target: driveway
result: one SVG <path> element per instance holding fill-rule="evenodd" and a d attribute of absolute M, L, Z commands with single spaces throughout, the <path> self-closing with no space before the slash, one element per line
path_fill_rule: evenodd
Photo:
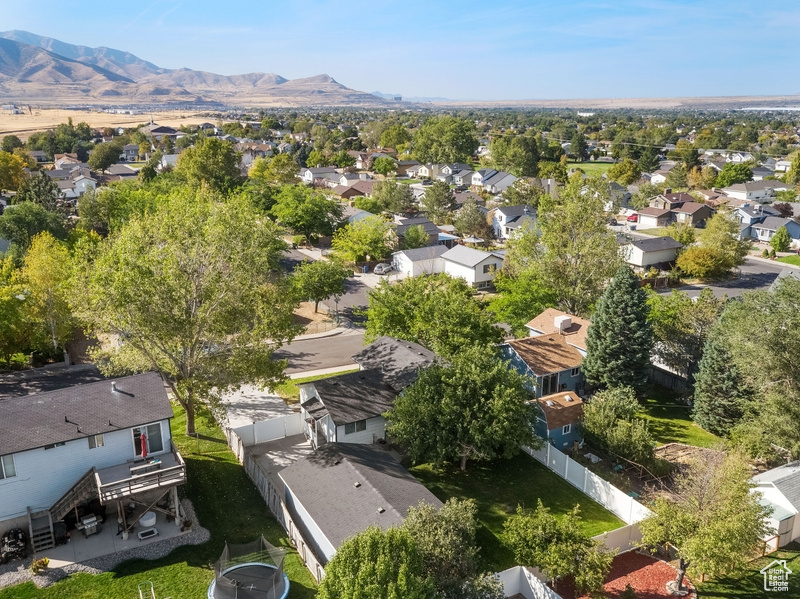
<path fill-rule="evenodd" d="M 710 287 L 713 291 L 716 298 L 725 295 L 730 298 L 737 297 L 746 291 L 762 289 L 767 289 L 774 282 L 778 275 L 785 267 L 779 263 L 772 263 L 760 260 L 748 258 L 740 268 L 740 277 L 708 285 L 703 284 L 687 285 L 676 289 L 686 292 L 691 298 L 699 295 L 703 288 Z M 670 293 L 672 289 L 659 290 L 660 294 Z"/>

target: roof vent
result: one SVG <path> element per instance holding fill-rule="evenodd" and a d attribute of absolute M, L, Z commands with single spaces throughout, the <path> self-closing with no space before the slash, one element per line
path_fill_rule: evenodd
<path fill-rule="evenodd" d="M 112 392 L 116 392 L 117 390 L 117 388 L 116 381 L 111 381 L 111 388 Z"/>
<path fill-rule="evenodd" d="M 571 402 L 574 401 L 571 395 L 568 394 L 564 396 L 564 398 L 567 402 Z"/>
<path fill-rule="evenodd" d="M 353 483 L 353 485 L 355 488 L 359 488 L 361 485 L 361 483 L 357 481 Z"/>
<path fill-rule="evenodd" d="M 551 400 L 547 400 L 546 403 L 546 405 L 551 406 L 551 407 L 554 406 L 554 402 Z"/>
<path fill-rule="evenodd" d="M 378 507 L 377 512 L 379 514 L 381 514 L 385 512 L 385 509 L 382 507 Z"/>

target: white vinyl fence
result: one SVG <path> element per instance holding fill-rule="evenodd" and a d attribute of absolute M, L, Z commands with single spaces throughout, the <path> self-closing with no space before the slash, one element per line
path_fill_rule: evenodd
<path fill-rule="evenodd" d="M 522 566 L 516 566 L 493 575 L 503 584 L 504 593 L 505 597 L 512 597 L 520 593 L 526 599 L 563 599 L 556 593 L 551 589 L 541 580 L 534 575 L 534 573 Z"/>

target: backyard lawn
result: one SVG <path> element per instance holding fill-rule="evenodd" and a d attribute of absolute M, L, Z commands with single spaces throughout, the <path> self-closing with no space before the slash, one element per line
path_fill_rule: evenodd
<path fill-rule="evenodd" d="M 211 540 L 203 545 L 180 547 L 159 561 L 133 560 L 122 563 L 110 572 L 101 575 L 77 574 L 44 589 L 37 589 L 32 582 L 0 590 L 0 599 L 133 599 L 138 597 L 137 584 L 152 580 L 158 598 L 193 599 L 206 596 L 208 586 L 213 578 L 213 565 L 221 554 L 225 541 L 240 543 L 254 540 L 261 534 L 274 545 L 288 547 L 288 541 L 282 528 L 272 516 L 258 492 L 226 445 L 224 436 L 217 426 L 209 427 L 198 419 L 199 440 L 184 436 L 185 418 L 182 409 L 175 407 L 176 416 L 172 422 L 173 439 L 184 457 L 187 467 L 187 484 L 181 489 L 192 501 L 201 525 L 211 531 Z M 316 584 L 294 550 L 290 549 L 283 566 L 290 580 L 292 598 L 310 598 L 316 595 Z"/>
<path fill-rule="evenodd" d="M 665 389 L 656 387 L 642 403 L 642 410 L 637 416 L 648 420 L 650 431 L 659 445 L 675 442 L 702 447 L 713 447 L 722 440 L 720 438 L 704 430 L 692 421 L 690 415 L 691 408 L 684 404 L 676 402 L 673 396 Z"/>
<path fill-rule="evenodd" d="M 437 471 L 430 463 L 410 468 L 413 475 L 443 501 L 451 497 L 476 500 L 479 524 L 478 537 L 483 567 L 489 571 L 500 571 L 516 565 L 512 552 L 503 546 L 500 540 L 504 522 L 515 513 L 518 503 L 527 508 L 536 508 L 538 498 L 556 514 L 563 514 L 580 504 L 584 530 L 593 536 L 621 527 L 625 524 L 611 513 L 556 475 L 527 454 L 521 454 L 509 460 L 502 460 L 486 465 L 468 464 L 466 473 L 454 466 Z"/>
<path fill-rule="evenodd" d="M 609 170 L 615 163 L 603 162 L 575 162 L 569 161 L 567 164 L 567 169 L 578 168 L 582 169 L 587 175 L 601 175 Z"/>
<path fill-rule="evenodd" d="M 697 582 L 698 596 L 702 599 L 761 599 L 774 593 L 764 591 L 764 577 L 759 571 L 774 560 L 786 560 L 786 566 L 794 573 L 789 576 L 789 588 L 787 592 L 775 593 L 782 597 L 800 598 L 800 544 L 794 542 L 781 550 L 749 563 L 746 571 L 743 575 L 736 577 L 727 577 L 711 580 L 704 583 Z"/>

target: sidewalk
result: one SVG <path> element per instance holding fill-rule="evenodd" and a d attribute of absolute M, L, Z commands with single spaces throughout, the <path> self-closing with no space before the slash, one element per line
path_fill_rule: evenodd
<path fill-rule="evenodd" d="M 308 371 L 290 374 L 288 375 L 290 379 L 295 379 L 332 374 L 343 372 L 358 370 L 358 365 L 354 363 L 353 364 Z"/>
<path fill-rule="evenodd" d="M 747 258 L 752 260 L 759 261 L 773 265 L 773 266 L 800 270 L 800 266 L 792 264 L 766 258 L 752 254 L 748 254 Z M 790 255 L 797 255 L 795 254 L 787 254 Z"/>

